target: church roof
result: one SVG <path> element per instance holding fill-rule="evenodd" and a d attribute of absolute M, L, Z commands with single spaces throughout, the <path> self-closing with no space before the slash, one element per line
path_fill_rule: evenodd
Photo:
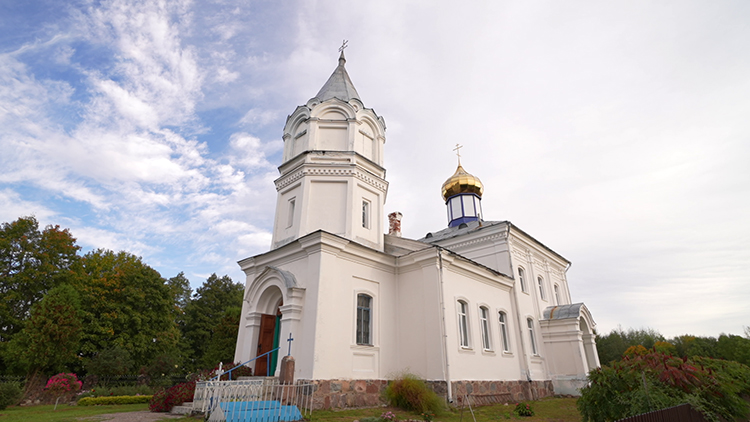
<path fill-rule="evenodd" d="M 487 228 L 492 226 L 509 223 L 505 221 L 469 221 L 471 222 L 464 223 L 458 226 L 446 228 L 437 232 L 428 233 L 424 238 L 418 239 L 419 241 L 427 243 L 434 243 L 443 240 L 459 236 Z"/>
<path fill-rule="evenodd" d="M 427 233 L 425 237 L 416 240 L 422 242 L 432 244 L 445 240 L 485 230 L 495 226 L 504 225 L 509 226 L 511 230 L 519 232 L 533 241 L 543 248 L 565 261 L 569 263 L 567 259 L 513 224 L 509 221 L 483 221 L 479 220 L 460 224 L 460 225 L 446 228 L 440 231 Z"/>
<path fill-rule="evenodd" d="M 342 50 L 339 60 L 339 64 L 327 81 L 317 94 L 316 97 L 322 102 L 332 98 L 337 98 L 343 101 L 347 102 L 354 98 L 361 100 L 345 68 L 346 59 Z"/>

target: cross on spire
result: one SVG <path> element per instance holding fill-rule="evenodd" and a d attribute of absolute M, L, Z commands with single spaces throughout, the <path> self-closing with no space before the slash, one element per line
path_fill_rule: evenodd
<path fill-rule="evenodd" d="M 457 143 L 456 146 L 457 147 L 452 150 L 457 152 L 456 153 L 456 154 L 458 158 L 458 162 L 459 166 L 461 165 L 460 160 L 460 148 L 464 147 L 462 146 Z"/>
<path fill-rule="evenodd" d="M 343 54 L 344 49 L 348 47 L 348 40 L 343 40 L 341 47 L 337 50 Z"/>

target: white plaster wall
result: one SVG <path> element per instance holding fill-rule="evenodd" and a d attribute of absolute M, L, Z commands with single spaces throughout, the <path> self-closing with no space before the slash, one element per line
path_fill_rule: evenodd
<path fill-rule="evenodd" d="M 384 376 L 383 372 L 387 372 L 389 364 L 395 360 L 396 346 L 396 315 L 392 308 L 396 300 L 395 277 L 392 267 L 369 264 L 366 257 L 361 257 L 357 262 L 345 252 L 333 253 L 324 251 L 321 255 L 321 272 L 319 281 L 318 308 L 317 323 L 315 329 L 315 341 L 313 378 L 318 379 L 354 378 L 363 379 L 378 379 Z M 357 345 L 355 336 L 356 322 L 356 292 L 363 292 L 372 295 L 374 299 L 373 307 L 372 346 Z"/>
<path fill-rule="evenodd" d="M 429 380 L 445 380 L 444 365 L 445 361 L 441 327 L 442 321 L 442 315 L 439 291 L 440 285 L 438 275 L 437 256 L 432 249 L 427 252 L 430 256 L 426 260 L 399 270 L 397 298 L 397 319 L 395 328 L 398 332 L 397 353 L 395 364 L 391 371 L 408 371 Z"/>
<path fill-rule="evenodd" d="M 497 319 L 497 309 L 512 310 L 510 287 L 493 281 L 491 277 L 481 280 L 466 275 L 447 264 L 444 273 L 446 302 L 451 302 L 446 306 L 447 346 L 450 365 L 450 377 L 455 380 L 517 380 L 519 375 L 519 356 L 515 348 L 511 344 L 511 353 L 502 353 L 500 342 L 499 323 Z M 460 298 L 468 303 L 470 348 L 464 348 L 460 346 L 459 336 L 457 302 Z M 490 327 L 492 343 L 492 350 L 488 351 L 483 350 L 481 337 L 479 308 L 481 304 L 487 306 L 490 311 Z"/>

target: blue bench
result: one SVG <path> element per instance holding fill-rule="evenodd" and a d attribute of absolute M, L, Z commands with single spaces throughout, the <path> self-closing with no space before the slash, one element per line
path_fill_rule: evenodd
<path fill-rule="evenodd" d="M 297 406 L 282 406 L 279 401 L 240 401 L 236 402 L 222 402 L 219 405 L 224 415 L 226 422 L 287 422 L 298 421 L 303 419 L 302 415 Z"/>

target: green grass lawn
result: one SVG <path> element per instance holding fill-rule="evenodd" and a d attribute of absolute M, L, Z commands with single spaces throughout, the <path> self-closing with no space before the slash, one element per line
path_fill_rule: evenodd
<path fill-rule="evenodd" d="M 80 418 L 93 416 L 101 414 L 122 412 L 139 411 L 148 410 L 148 404 L 111 405 L 105 406 L 70 406 L 65 404 L 57 406 L 57 410 L 53 410 L 55 405 L 27 406 L 22 407 L 16 406 L 7 408 L 4 410 L 0 410 L 0 422 L 26 422 L 30 421 L 49 422 L 71 422 L 76 421 Z"/>
<path fill-rule="evenodd" d="M 549 398 L 534 402 L 530 402 L 535 413 L 534 417 L 519 417 L 512 414 L 515 404 L 486 406 L 473 409 L 477 422 L 496 422 L 508 420 L 519 420 L 531 422 L 581 422 L 581 417 L 577 410 L 575 398 Z M 396 414 L 399 420 L 412 419 L 422 420 L 419 415 L 391 408 L 372 408 L 363 409 L 332 411 L 313 411 L 310 422 L 348 422 L 365 417 L 378 417 L 384 412 L 389 410 Z M 443 412 L 435 417 L 435 422 L 473 422 L 474 420 L 468 407 L 465 407 L 462 412 L 461 408 Z"/>
<path fill-rule="evenodd" d="M 61 405 L 53 411 L 54 405 L 44 406 L 12 407 L 0 411 L 0 422 L 26 422 L 30 421 L 49 422 L 75 422 L 82 418 L 94 416 L 102 414 L 148 410 L 148 404 L 131 404 L 125 405 L 91 406 L 73 406 Z M 531 403 L 536 415 L 532 417 L 519 417 L 512 414 L 514 404 L 486 406 L 473 409 L 477 422 L 497 422 L 509 420 L 519 420 L 531 422 L 580 422 L 581 418 L 575 406 L 576 398 L 549 398 Z M 361 418 L 370 416 L 377 417 L 389 410 L 395 413 L 399 420 L 413 419 L 422 420 L 419 415 L 391 408 L 370 408 L 362 409 L 331 411 L 313 410 L 310 420 L 314 422 L 352 422 Z M 435 417 L 435 422 L 473 422 L 474 420 L 468 407 L 443 412 Z M 170 422 L 191 421 L 197 421 L 191 418 L 169 419 Z"/>

